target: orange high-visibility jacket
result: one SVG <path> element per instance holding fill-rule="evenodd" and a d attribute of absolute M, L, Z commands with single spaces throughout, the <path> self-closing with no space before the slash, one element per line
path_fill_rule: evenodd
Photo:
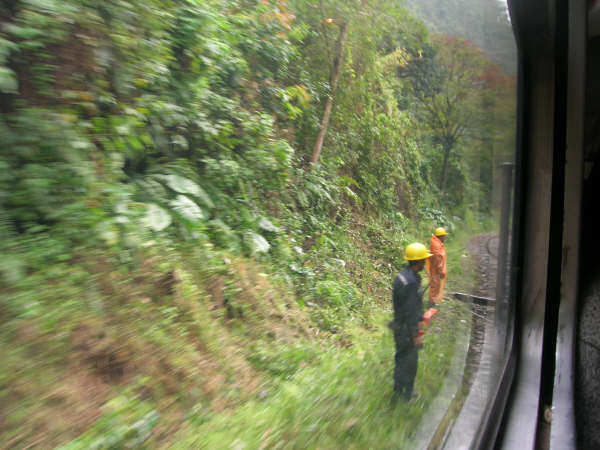
<path fill-rule="evenodd" d="M 426 268 L 429 280 L 429 300 L 437 304 L 441 303 L 447 276 L 446 251 L 444 245 L 436 236 L 432 236 L 430 247 L 431 257 L 427 259 Z"/>

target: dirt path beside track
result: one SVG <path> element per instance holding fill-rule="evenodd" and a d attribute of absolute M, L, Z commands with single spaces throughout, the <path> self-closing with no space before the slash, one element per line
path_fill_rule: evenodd
<path fill-rule="evenodd" d="M 473 434 L 479 422 L 492 386 L 493 368 L 486 353 L 490 344 L 489 336 L 494 334 L 494 324 L 495 310 L 493 305 L 487 306 L 472 303 L 469 307 L 471 314 L 470 334 L 457 342 L 456 357 L 463 360 L 453 362 L 453 366 L 441 391 L 427 415 L 437 426 L 434 433 L 430 435 L 428 440 L 422 438 L 427 434 L 424 427 L 418 447 L 423 449 L 460 448 L 453 446 L 473 440 Z M 498 233 L 487 233 L 475 236 L 467 245 L 467 251 L 477 267 L 477 280 L 468 293 L 477 296 L 494 298 L 496 287 L 498 243 Z M 446 302 L 457 302 L 450 293 L 446 293 Z M 440 409 L 446 412 L 440 415 Z"/>

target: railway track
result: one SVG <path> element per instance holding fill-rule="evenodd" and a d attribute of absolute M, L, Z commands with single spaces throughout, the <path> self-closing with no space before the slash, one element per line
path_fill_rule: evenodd
<path fill-rule="evenodd" d="M 468 442 L 463 434 L 472 432 L 474 424 L 479 423 L 488 393 L 484 391 L 491 385 L 488 381 L 493 374 L 493 366 L 486 358 L 487 345 L 491 345 L 486 340 L 486 335 L 493 334 L 495 310 L 495 304 L 491 302 L 487 304 L 471 303 L 471 331 L 460 385 L 445 414 L 427 447 L 428 449 L 451 448 L 457 448 L 461 442 Z M 470 251 L 478 266 L 478 283 L 474 290 L 471 294 L 483 297 L 494 297 L 495 293 L 498 258 L 498 237 L 495 233 L 476 236 Z M 476 396 L 471 396 L 470 392 L 475 392 Z"/>
<path fill-rule="evenodd" d="M 472 319 L 471 334 L 465 370 L 465 375 L 463 379 L 463 388 L 469 390 L 472 386 L 474 375 L 478 370 L 480 366 L 482 351 L 485 340 L 486 330 L 493 321 L 495 307 L 494 304 L 483 305 L 475 303 L 471 305 L 472 311 Z M 495 235 L 483 235 L 479 243 L 479 252 L 475 257 L 478 263 L 479 280 L 478 287 L 473 294 L 488 297 L 493 297 L 495 293 L 497 266 L 497 259 L 498 237 Z"/>

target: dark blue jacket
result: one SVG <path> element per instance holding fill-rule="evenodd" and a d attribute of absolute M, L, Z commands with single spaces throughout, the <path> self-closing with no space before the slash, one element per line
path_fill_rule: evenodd
<path fill-rule="evenodd" d="M 403 330 L 411 335 L 417 334 L 419 327 L 419 323 L 423 318 L 422 293 L 420 289 L 421 283 L 421 276 L 408 266 L 401 271 L 395 279 L 393 287 L 393 298 L 394 320 L 397 329 Z"/>

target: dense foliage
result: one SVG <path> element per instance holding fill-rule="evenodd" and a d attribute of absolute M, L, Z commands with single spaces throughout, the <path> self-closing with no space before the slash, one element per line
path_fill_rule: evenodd
<path fill-rule="evenodd" d="M 53 445 L 80 436 L 73 447 L 138 445 L 150 437 L 166 444 L 182 423 L 193 424 L 203 415 L 237 405 L 258 390 L 259 373 L 292 376 L 300 362 L 320 360 L 321 345 L 352 346 L 355 323 L 375 328 L 373 313 L 389 298 L 389 275 L 403 263 L 399 249 L 412 238 L 426 239 L 431 225 L 466 226 L 483 223 L 494 213 L 494 166 L 511 152 L 514 81 L 468 41 L 432 34 L 396 1 L 236 0 L 11 0 L 0 5 L 0 287 L 1 346 L 0 401 L 15 405 L 0 421 L 6 442 L 24 447 L 41 436 Z M 318 163 L 309 163 L 328 97 L 333 105 Z M 77 405 L 89 414 L 50 420 L 48 410 L 57 405 Z M 52 388 L 67 376 L 66 368 L 76 375 L 72 389 Z M 335 91 L 330 84 L 335 66 L 341 70 Z M 250 342 L 246 355 L 237 354 L 242 342 Z M 170 411 L 171 420 L 161 420 L 158 411 Z M 86 389 L 98 394 L 84 400 Z"/>

